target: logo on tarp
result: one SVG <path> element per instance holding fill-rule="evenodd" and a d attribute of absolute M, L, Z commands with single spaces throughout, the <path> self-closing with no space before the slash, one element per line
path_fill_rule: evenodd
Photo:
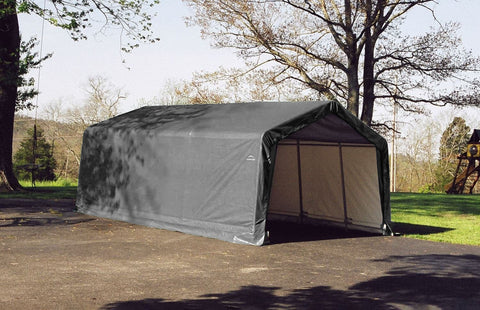
<path fill-rule="evenodd" d="M 250 154 L 251 155 L 248 155 L 246 160 L 249 161 L 255 161 L 256 160 L 255 157 L 256 156 L 254 156 Z"/>

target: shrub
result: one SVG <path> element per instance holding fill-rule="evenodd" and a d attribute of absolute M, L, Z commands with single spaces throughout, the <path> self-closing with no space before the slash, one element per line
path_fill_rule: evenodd
<path fill-rule="evenodd" d="M 32 174 L 33 174 L 35 180 L 46 181 L 55 180 L 56 177 L 53 170 L 56 168 L 56 161 L 53 155 L 53 146 L 47 142 L 43 134 L 43 130 L 39 128 L 35 129 L 35 128 L 27 130 L 27 136 L 22 141 L 18 150 L 13 157 L 14 171 L 18 179 L 33 179 Z"/>

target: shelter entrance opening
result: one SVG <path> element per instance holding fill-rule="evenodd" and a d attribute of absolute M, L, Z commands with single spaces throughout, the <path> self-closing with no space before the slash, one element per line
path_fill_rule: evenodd
<path fill-rule="evenodd" d="M 330 115 L 278 142 L 268 213 L 268 219 L 285 220 L 302 223 L 306 222 L 315 223 L 320 222 L 344 226 L 348 228 L 380 232 L 383 221 L 380 198 L 376 148 L 347 124 L 334 115 Z"/>

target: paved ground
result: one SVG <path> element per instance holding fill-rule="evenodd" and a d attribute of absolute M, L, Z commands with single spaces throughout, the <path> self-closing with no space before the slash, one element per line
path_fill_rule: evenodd
<path fill-rule="evenodd" d="M 49 201 L 15 200 L 0 200 L 0 309 L 7 309 L 366 309 L 478 309 L 480 304 L 480 247 L 448 245 L 397 237 L 385 237 L 306 229 L 295 226 L 275 226 L 271 228 L 272 245 L 260 247 L 238 245 L 216 240 L 96 218 L 74 213 L 72 200 Z"/>

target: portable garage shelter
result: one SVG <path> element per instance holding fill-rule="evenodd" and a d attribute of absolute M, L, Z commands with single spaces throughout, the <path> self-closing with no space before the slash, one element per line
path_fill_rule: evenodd
<path fill-rule="evenodd" d="M 388 161 L 387 143 L 384 139 L 334 101 L 326 102 L 290 102 L 146 107 L 124 114 L 89 127 L 84 134 L 78 187 L 77 210 L 87 214 L 220 239 L 232 242 L 259 245 L 264 244 L 267 215 L 301 221 L 323 221 L 343 225 L 348 228 L 385 232 L 390 222 Z"/>

